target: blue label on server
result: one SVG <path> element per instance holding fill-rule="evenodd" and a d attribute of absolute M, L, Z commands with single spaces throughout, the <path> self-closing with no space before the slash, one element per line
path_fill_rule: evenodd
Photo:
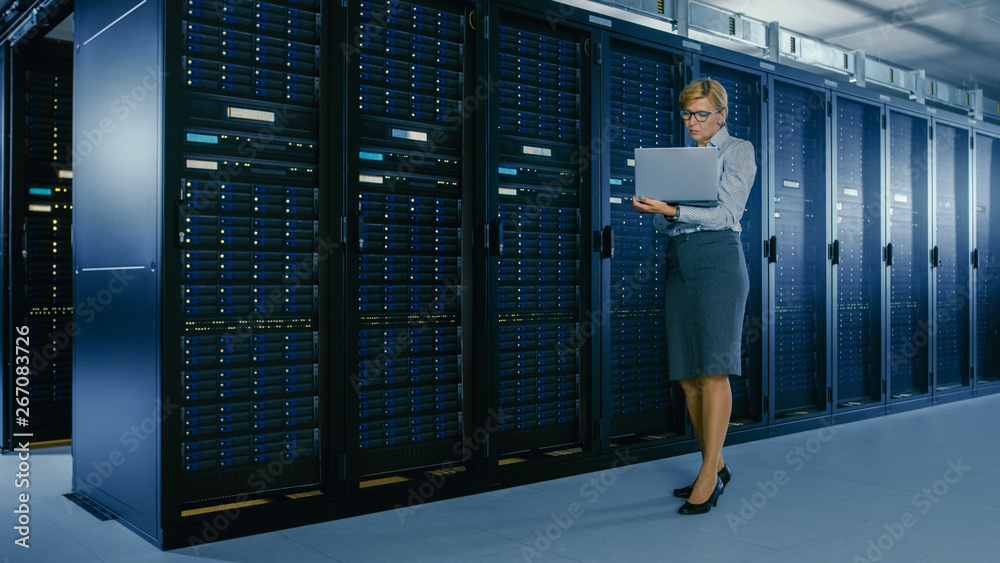
<path fill-rule="evenodd" d="M 200 143 L 205 144 L 219 144 L 219 137 L 214 135 L 208 135 L 191 133 L 187 133 L 186 137 L 188 142 Z"/>

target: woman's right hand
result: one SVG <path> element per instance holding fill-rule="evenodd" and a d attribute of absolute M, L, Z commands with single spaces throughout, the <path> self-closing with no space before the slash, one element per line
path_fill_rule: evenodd
<path fill-rule="evenodd" d="M 644 213 L 658 213 L 668 217 L 673 217 L 676 213 L 675 207 L 665 202 L 642 196 L 637 195 L 632 199 L 633 207 L 638 211 Z"/>

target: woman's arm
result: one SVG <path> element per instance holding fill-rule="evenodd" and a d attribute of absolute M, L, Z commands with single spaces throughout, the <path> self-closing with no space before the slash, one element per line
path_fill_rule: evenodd
<path fill-rule="evenodd" d="M 715 207 L 704 207 L 682 206 L 682 211 L 676 223 L 688 223 L 700 225 L 704 230 L 719 230 L 730 229 L 737 225 L 744 211 L 749 194 L 754 182 L 757 169 L 754 156 L 754 148 L 750 142 L 738 142 L 722 154 L 723 164 L 723 173 L 720 181 L 719 194 L 719 205 Z"/>
<path fill-rule="evenodd" d="M 699 225 L 707 231 L 720 231 L 724 229 L 731 229 L 739 223 L 746 205 L 754 179 L 757 175 L 757 164 L 754 159 L 753 145 L 747 142 L 737 143 L 722 155 L 722 178 L 719 182 L 719 205 L 712 207 L 700 207 L 684 206 L 677 223 L 691 223 Z"/>

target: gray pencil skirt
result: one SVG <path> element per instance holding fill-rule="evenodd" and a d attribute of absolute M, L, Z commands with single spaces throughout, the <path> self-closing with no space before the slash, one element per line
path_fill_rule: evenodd
<path fill-rule="evenodd" d="M 731 230 L 719 231 L 703 231 L 672 236 L 666 252 L 665 311 L 666 347 L 669 379 L 677 380 L 706 375 L 741 375 L 741 339 L 744 316 L 749 287 L 749 278 L 739 233 Z"/>

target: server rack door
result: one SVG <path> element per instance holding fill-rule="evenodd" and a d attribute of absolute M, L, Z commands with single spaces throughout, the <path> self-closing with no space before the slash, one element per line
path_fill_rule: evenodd
<path fill-rule="evenodd" d="M 591 34 L 567 25 L 554 25 L 524 14 L 498 9 L 493 13 L 491 74 L 500 83 L 494 101 L 491 131 L 497 131 L 491 151 L 489 193 L 490 202 L 490 251 L 496 255 L 496 303 L 491 309 L 491 342 L 497 342 L 489 363 L 491 406 L 500 418 L 490 439 L 490 455 L 501 467 L 513 469 L 531 459 L 555 459 L 584 450 L 588 440 L 587 390 L 590 382 L 590 362 L 583 362 L 587 344 L 583 329 L 593 329 L 592 320 L 585 320 L 582 312 L 589 302 L 585 294 L 592 258 L 584 250 L 586 243 L 580 235 L 591 228 L 583 222 L 590 212 L 590 156 L 586 149 L 590 137 L 589 98 Z"/>
<path fill-rule="evenodd" d="M 975 139 L 975 243 L 973 253 L 973 265 L 975 269 L 975 368 L 976 384 L 997 383 L 1000 379 L 1000 291 L 1000 282 L 997 278 L 1000 273 L 1000 261 L 997 256 L 1000 251 L 1000 205 L 994 206 L 995 201 L 1000 195 L 1000 139 L 977 132 Z"/>
<path fill-rule="evenodd" d="M 734 429 L 763 421 L 763 400 L 766 390 L 763 374 L 764 361 L 763 314 L 764 284 L 766 274 L 761 249 L 765 224 L 762 204 L 765 200 L 762 181 L 765 173 L 764 158 L 767 148 L 764 142 L 764 122 L 762 110 L 762 75 L 702 59 L 698 66 L 699 76 L 719 81 L 727 91 L 729 108 L 726 126 L 730 135 L 750 142 L 754 145 L 757 168 L 757 176 L 748 198 L 741 222 L 741 239 L 750 279 L 750 289 L 745 312 L 742 339 L 742 376 L 731 378 L 733 405 L 730 426 Z"/>
<path fill-rule="evenodd" d="M 836 376 L 834 384 L 834 402 L 840 410 L 882 401 L 882 296 L 883 278 L 882 257 L 882 160 L 883 135 L 881 106 L 837 96 L 835 100 L 835 142 L 833 149 L 835 167 L 833 197 L 833 245 L 830 253 L 834 271 L 834 342 L 833 365 Z"/>
<path fill-rule="evenodd" d="M 74 49 L 73 120 L 75 152 L 81 157 L 73 160 L 73 277 L 75 336 L 73 343 L 73 491 L 111 509 L 122 522 L 157 544 L 162 529 L 163 473 L 180 473 L 180 445 L 176 435 L 171 442 L 162 441 L 169 428 L 179 429 L 177 370 L 168 378 L 175 391 L 168 396 L 162 395 L 164 355 L 180 356 L 180 338 L 173 338 L 169 351 L 163 349 L 163 274 L 178 267 L 160 262 L 169 220 L 172 243 L 177 227 L 164 212 L 164 81 L 160 64 L 163 45 L 162 4 L 103 0 L 74 1 L 74 35 L 79 38 Z M 177 319 L 180 291 L 176 283 L 169 292 L 175 299 L 172 319 Z M 170 189 L 171 201 L 176 202 L 181 187 L 175 180 Z M 179 52 L 171 76 L 179 80 Z M 121 25 L 107 25 L 129 11 Z M 173 497 L 183 493 L 181 486 L 170 490 Z M 179 19 L 172 33 L 180 35 Z M 162 464 L 164 456 L 173 459 L 171 464 Z"/>
<path fill-rule="evenodd" d="M 605 256 L 611 255 L 609 285 L 610 321 L 607 328 L 605 349 L 609 354 L 610 437 L 617 444 L 668 438 L 684 433 L 683 405 L 677 402 L 666 372 L 664 321 L 664 258 L 666 237 L 656 233 L 652 215 L 636 213 L 631 204 L 635 194 L 634 173 L 634 148 L 682 145 L 677 100 L 684 75 L 685 63 L 681 55 L 611 37 L 604 71 L 608 90 L 603 113 L 613 134 L 604 140 L 609 141 L 607 177 L 610 224 L 614 248 L 606 250 Z"/>
<path fill-rule="evenodd" d="M 772 88 L 773 186 L 774 234 L 776 245 L 774 272 L 773 322 L 774 418 L 779 421 L 827 410 L 828 384 L 826 333 L 828 269 L 827 252 L 827 95 L 825 91 L 794 83 L 774 80 Z"/>
<path fill-rule="evenodd" d="M 40 38 L 24 42 L 11 52 L 12 89 L 9 137 L 10 141 L 9 247 L 8 270 L 10 289 L 10 327 L 26 327 L 27 333 L 17 340 L 24 351 L 20 353 L 14 348 L 12 358 L 29 360 L 27 364 L 14 366 L 4 376 L 14 378 L 17 367 L 24 365 L 30 367 L 29 384 L 25 387 L 5 381 L 3 447 L 10 447 L 14 433 L 31 432 L 33 443 L 69 439 L 71 435 L 72 318 L 73 314 L 71 229 L 72 223 L 72 103 L 73 86 L 72 43 Z M 27 389 L 31 407 L 18 409 L 15 387 Z"/>
<path fill-rule="evenodd" d="M 929 392 L 929 263 L 927 259 L 930 251 L 929 240 L 929 126 L 926 118 L 891 110 L 888 117 L 889 179 L 887 199 L 889 223 L 889 241 L 886 248 L 886 264 L 889 271 L 889 401 L 904 401 Z"/>
<path fill-rule="evenodd" d="M 947 125 L 941 122 L 934 122 L 935 190 L 934 244 L 931 254 L 932 266 L 935 270 L 935 304 L 934 308 L 935 356 L 933 378 L 936 393 L 959 390 L 970 385 L 970 255 L 969 240 L 970 134 L 968 130 Z"/>
<path fill-rule="evenodd" d="M 211 0 L 188 0 L 178 28 L 167 25 L 167 45 L 181 45 L 183 73 L 176 126 L 167 128 L 169 170 L 179 170 L 180 201 L 172 200 L 173 189 L 168 190 L 168 203 L 175 203 L 179 232 L 175 235 L 182 301 L 180 323 L 168 322 L 167 327 L 179 327 L 181 404 L 181 468 L 175 494 L 185 516 L 203 513 L 205 505 L 279 490 L 292 492 L 317 487 L 322 480 L 320 399 L 325 389 L 320 373 L 319 237 L 321 220 L 319 175 L 319 0 L 288 0 L 265 3 L 218 3 Z"/>
<path fill-rule="evenodd" d="M 466 4 L 433 1 L 405 2 L 384 0 L 351 3 L 348 26 L 358 33 L 358 50 L 350 56 L 348 86 L 354 97 L 349 108 L 347 156 L 349 221 L 358 235 L 347 248 L 348 302 L 357 303 L 347 320 L 349 386 L 347 391 L 348 475 L 351 485 L 363 488 L 392 483 L 398 474 L 435 466 L 464 469 L 465 453 L 462 444 L 467 413 L 465 403 L 467 307 L 462 290 L 468 257 L 463 234 L 471 231 L 464 220 L 470 186 L 466 176 L 475 164 L 466 147 L 462 101 L 467 83 L 467 57 L 471 57 Z"/>

